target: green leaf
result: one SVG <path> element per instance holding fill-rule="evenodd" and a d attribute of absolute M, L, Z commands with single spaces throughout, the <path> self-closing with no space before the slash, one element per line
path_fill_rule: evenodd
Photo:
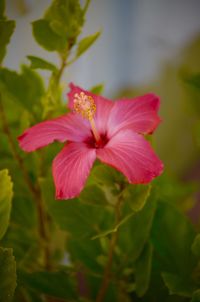
<path fill-rule="evenodd" d="M 77 301 L 77 296 L 72 284 L 70 275 L 68 272 L 62 271 L 49 272 L 45 271 L 39 271 L 41 272 L 28 273 L 24 272 L 20 272 L 19 276 L 21 284 L 25 286 L 42 294 L 57 298 L 70 300 L 71 301 Z"/>
<path fill-rule="evenodd" d="M 140 211 L 144 206 L 147 200 L 150 195 L 151 189 L 151 185 L 128 185 L 126 189 L 125 188 L 124 197 L 125 201 L 128 203 L 133 211 Z"/>
<path fill-rule="evenodd" d="M 181 279 L 181 277 L 170 273 L 162 273 L 162 275 L 164 282 L 166 286 L 169 290 L 169 292 L 172 296 L 173 294 L 178 295 L 184 297 L 191 297 L 194 290 L 195 290 L 195 286 L 191 283 L 188 282 L 188 280 Z"/>
<path fill-rule="evenodd" d="M 153 247 L 151 243 L 147 243 L 144 247 L 144 248 L 140 256 L 137 260 L 135 264 L 135 287 L 136 285 L 135 290 L 139 298 L 140 297 L 144 296 L 144 295 L 148 289 L 150 281 L 151 270 L 152 262 Z"/>
<path fill-rule="evenodd" d="M 87 204 L 103 206 L 104 205 L 108 205 L 108 203 L 105 196 L 104 192 L 98 186 L 94 185 L 90 185 L 86 187 L 85 188 L 80 195 L 79 198 L 80 201 Z"/>
<path fill-rule="evenodd" d="M 0 246 L 0 301 L 3 302 L 8 302 L 12 301 L 12 300 L 16 286 L 16 265 L 14 257 L 11 249 L 5 248 L 1 248 Z"/>
<path fill-rule="evenodd" d="M 6 47 L 10 40 L 10 38 L 14 31 L 15 27 L 15 23 L 14 21 L 6 20 L 0 20 L 0 45 L 1 43 L 0 52 L 0 65 L 6 53 Z"/>
<path fill-rule="evenodd" d="M 9 223 L 11 208 L 11 202 L 13 194 L 13 185 L 10 177 L 8 174 L 8 170 L 4 170 L 0 171 L 0 222 L 1 220 L 0 227 L 0 240 L 3 237 L 7 229 Z"/>
<path fill-rule="evenodd" d="M 200 289 L 197 290 L 193 293 L 191 302 L 200 302 Z"/>
<path fill-rule="evenodd" d="M 53 64 L 41 58 L 34 56 L 33 56 L 30 55 L 26 57 L 30 60 L 30 64 L 31 62 L 30 68 L 35 69 L 44 69 L 52 71 L 56 71 L 57 69 L 57 67 Z"/>
<path fill-rule="evenodd" d="M 120 227 L 128 221 L 134 214 L 133 212 L 126 215 L 126 216 L 122 218 L 120 222 L 118 224 L 117 223 L 115 227 L 102 232 L 100 234 L 96 235 L 91 238 L 93 240 L 95 239 L 104 237 L 112 233 L 117 232 L 117 231 L 119 228 Z"/>
<path fill-rule="evenodd" d="M 44 88 L 42 80 L 40 76 L 33 70 L 26 66 L 22 66 L 22 70 L 21 73 L 18 73 L 5 68 L 0 69 L 0 85 L 1 83 L 9 96 L 10 96 L 31 113 L 36 112 L 41 113 L 41 99 L 44 94 Z"/>
<path fill-rule="evenodd" d="M 0 19 L 3 19 L 4 15 L 5 7 L 5 0 L 1 0 L 0 3 Z"/>
<path fill-rule="evenodd" d="M 57 224 L 61 229 L 66 231 L 71 234 L 75 238 L 83 239 L 90 238 L 96 234 L 98 229 L 100 232 L 110 227 L 107 226 L 112 224 L 112 215 L 107 211 L 105 207 L 94 206 L 89 204 L 84 204 L 79 201 L 79 199 L 65 200 L 57 202 L 54 198 L 54 186 L 51 179 L 41 180 L 42 193 L 47 204 L 48 208 L 50 214 Z"/>
<path fill-rule="evenodd" d="M 100 32 L 96 32 L 95 34 L 89 36 L 82 39 L 78 44 L 77 48 L 76 57 L 78 57 L 82 55 L 86 50 L 92 46 L 92 45 L 97 39 L 100 35 Z"/>
<path fill-rule="evenodd" d="M 49 21 L 51 27 L 54 32 L 60 36 L 65 38 L 67 42 L 71 42 L 69 44 L 76 40 L 76 37 L 80 34 L 84 21 L 84 13 L 80 5 L 80 4 L 79 0 L 53 0 L 52 3 L 46 12 L 44 16 L 44 19 Z"/>
<path fill-rule="evenodd" d="M 143 209 L 132 216 L 132 218 L 128 220 L 128 222 L 121 227 L 119 235 L 119 246 L 122 254 L 124 255 L 125 259 L 133 265 L 133 262 L 139 257 L 142 252 L 146 242 L 149 240 L 153 221 L 157 204 L 157 200 L 156 196 L 153 191 L 148 201 L 143 208 Z M 122 259 L 123 261 L 123 256 Z"/>
<path fill-rule="evenodd" d="M 37 42 L 43 47 L 47 50 L 52 51 L 57 51 L 61 53 L 68 51 L 75 43 L 77 37 L 80 33 L 84 22 L 84 14 L 82 9 L 78 0 L 54 0 L 50 6 L 45 13 L 44 18 L 36 21 L 32 23 L 33 29 L 33 34 Z"/>
<path fill-rule="evenodd" d="M 67 240 L 67 250 L 70 254 L 70 259 L 75 263 L 82 263 L 82 265 L 86 267 L 92 271 L 98 272 L 102 272 L 102 267 L 98 262 L 98 257 L 103 254 L 102 253 L 102 249 L 99 241 L 97 240 L 92 240 L 89 238 L 85 238 L 84 241 L 80 241 L 79 239 L 75 239 L 72 237 Z"/>
<path fill-rule="evenodd" d="M 89 183 L 100 184 L 98 185 L 112 187 L 116 189 L 119 189 L 119 185 L 123 184 L 124 182 L 124 178 L 122 174 L 115 169 L 111 167 L 107 166 L 103 164 L 98 164 L 100 165 L 96 165 L 92 170 L 91 174 L 89 178 Z"/>
<path fill-rule="evenodd" d="M 104 84 L 99 84 L 95 86 L 94 86 L 90 89 L 90 93 L 91 92 L 94 94 L 98 95 L 102 94 L 102 93 L 104 89 Z"/>
<path fill-rule="evenodd" d="M 58 35 L 54 32 L 50 26 L 49 21 L 48 21 L 44 19 L 39 19 L 41 20 L 34 21 L 32 24 L 33 34 L 38 44 L 44 48 L 49 51 L 61 51 L 61 50 L 66 48 L 67 46 L 66 41 L 67 40 L 62 37 Z"/>
<path fill-rule="evenodd" d="M 200 73 L 196 73 L 196 74 L 185 76 L 184 80 L 186 80 L 184 81 L 195 88 L 200 89 Z"/>
<path fill-rule="evenodd" d="M 154 220 L 151 239 L 154 246 L 155 253 L 157 256 L 155 260 L 155 264 L 160 271 L 168 272 L 175 275 L 180 276 L 182 280 L 189 278 L 194 268 L 195 260 L 194 256 L 192 255 L 191 246 L 194 240 L 195 234 L 194 228 L 187 218 L 173 205 L 163 201 L 158 202 L 158 206 Z"/>
<path fill-rule="evenodd" d="M 193 253 L 196 257 L 200 258 L 200 233 L 199 235 L 198 233 L 194 239 L 193 244 L 192 242 L 192 246 L 191 248 Z"/>

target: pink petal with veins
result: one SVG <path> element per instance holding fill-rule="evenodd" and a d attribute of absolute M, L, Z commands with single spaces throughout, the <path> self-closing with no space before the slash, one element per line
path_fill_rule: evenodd
<path fill-rule="evenodd" d="M 96 126 L 99 132 L 104 134 L 106 132 L 107 128 L 107 123 L 110 112 L 114 105 L 114 102 L 103 97 L 98 95 L 96 95 L 77 86 L 76 86 L 72 83 L 70 83 L 70 91 L 68 94 L 69 100 L 69 104 L 68 104 L 70 109 L 73 110 L 73 104 L 74 96 L 77 92 L 79 95 L 82 91 L 83 92 L 87 95 L 92 97 L 94 99 L 96 106 L 96 113 L 94 118 Z"/>
<path fill-rule="evenodd" d="M 79 195 L 84 186 L 91 169 L 96 157 L 96 150 L 88 147 L 83 143 L 76 143 L 70 142 L 72 143 L 68 143 L 56 157 L 53 162 L 53 175 L 56 188 L 56 199 L 68 199 L 73 198 Z"/>
<path fill-rule="evenodd" d="M 123 173 L 128 179 L 130 183 L 138 184 L 141 183 L 149 183 L 152 179 L 161 174 L 163 170 L 163 164 L 160 160 L 155 154 L 150 145 L 142 136 L 130 130 L 122 130 L 114 135 L 103 149 L 97 149 L 97 157 L 103 162 L 107 164 L 112 166 Z"/>
<path fill-rule="evenodd" d="M 45 146 L 51 143 L 56 140 L 61 142 L 65 142 L 66 140 L 73 141 L 78 141 L 76 142 L 82 141 L 91 135 L 90 129 L 89 122 L 76 114 L 72 113 L 67 114 L 57 118 L 39 123 L 32 127 L 26 130 L 22 135 L 18 137 L 19 144 L 22 149 L 27 152 L 31 152 L 37 149 Z"/>
<path fill-rule="evenodd" d="M 160 100 L 156 95 L 152 94 L 146 94 L 146 95 L 132 99 L 124 99 L 116 101 L 112 110 L 111 111 L 108 122 L 108 132 L 109 138 L 120 130 L 125 129 L 131 129 L 135 132 L 145 134 L 149 134 L 153 132 L 160 122 L 160 119 L 157 113 L 159 108 Z"/>

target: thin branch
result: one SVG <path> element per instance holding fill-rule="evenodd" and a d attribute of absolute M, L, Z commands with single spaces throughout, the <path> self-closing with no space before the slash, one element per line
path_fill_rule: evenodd
<path fill-rule="evenodd" d="M 104 271 L 103 280 L 101 286 L 97 295 L 96 302 L 100 302 L 104 301 L 104 298 L 108 287 L 110 282 L 111 277 L 111 273 L 113 260 L 114 252 L 116 245 L 118 237 L 118 229 L 113 233 L 111 238 L 108 256 L 108 260 Z M 115 226 L 119 224 L 121 216 L 120 211 L 121 204 L 123 199 L 122 198 L 122 194 L 120 194 L 118 201 L 115 206 Z"/>

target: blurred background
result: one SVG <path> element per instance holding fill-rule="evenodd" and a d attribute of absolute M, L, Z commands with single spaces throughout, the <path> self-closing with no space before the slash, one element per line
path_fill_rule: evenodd
<path fill-rule="evenodd" d="M 123 96 L 134 96 L 148 92 L 157 93 L 161 98 L 161 114 L 163 121 L 155 135 L 154 143 L 160 157 L 164 160 L 167 173 L 178 176 L 184 179 L 199 178 L 200 171 L 199 154 L 199 139 L 196 130 L 199 126 L 200 112 L 197 105 L 199 98 L 199 93 L 184 80 L 187 75 L 192 75 L 199 72 L 200 62 L 199 58 L 200 48 L 200 0 L 150 0 L 108 0 L 92 0 L 87 15 L 87 22 L 82 36 L 92 34 L 98 30 L 102 31 L 101 37 L 89 51 L 68 69 L 63 77 L 64 92 L 68 90 L 67 86 L 70 80 L 87 89 L 100 83 L 105 84 L 104 96 L 115 98 Z M 39 47 L 34 40 L 31 33 L 31 22 L 41 17 L 51 1 L 47 0 L 7 0 L 7 14 L 9 18 L 16 19 L 17 26 L 8 49 L 5 65 L 13 69 L 19 69 L 19 62 L 27 64 L 26 55 L 35 55 L 45 58 L 50 61 L 59 62 L 56 54 L 48 52 Z M 49 75 L 43 72 L 44 77 Z"/>

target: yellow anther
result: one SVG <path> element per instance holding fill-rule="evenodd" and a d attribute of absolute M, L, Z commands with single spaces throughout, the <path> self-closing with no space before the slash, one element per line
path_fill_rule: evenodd
<path fill-rule="evenodd" d="M 87 95 L 83 92 L 79 93 L 81 94 L 76 93 L 74 96 L 74 109 L 77 113 L 82 115 L 85 118 L 89 119 L 89 120 L 93 119 L 94 116 L 96 111 L 96 106 L 93 98 L 92 97 Z"/>
<path fill-rule="evenodd" d="M 83 117 L 89 120 L 94 137 L 97 143 L 98 142 L 99 142 L 101 138 L 98 132 L 95 124 L 94 117 L 96 110 L 96 105 L 93 98 L 91 96 L 87 95 L 83 92 L 80 92 L 80 94 L 76 93 L 74 96 L 74 108 L 75 112 L 82 115 L 82 117 Z"/>

